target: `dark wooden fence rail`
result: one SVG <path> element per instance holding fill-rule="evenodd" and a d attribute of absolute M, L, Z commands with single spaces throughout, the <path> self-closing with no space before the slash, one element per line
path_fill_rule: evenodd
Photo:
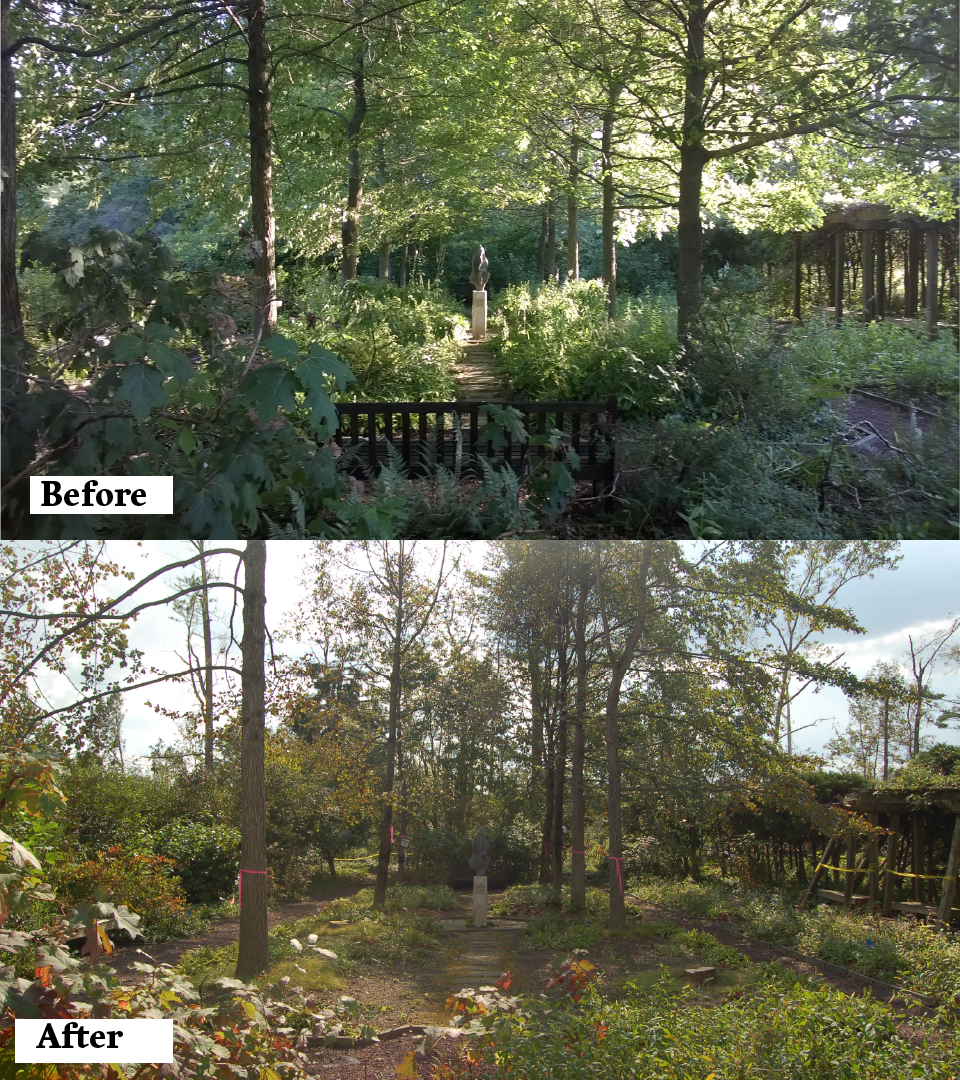
<path fill-rule="evenodd" d="M 484 458 L 494 466 L 509 467 L 521 475 L 553 456 L 549 447 L 507 437 L 507 445 L 496 450 L 491 440 L 480 437 L 491 406 L 516 408 L 529 435 L 546 435 L 550 429 L 558 429 L 580 457 L 580 468 L 574 472 L 575 479 L 592 481 L 594 494 L 611 489 L 614 477 L 613 425 L 617 415 L 615 397 L 603 402 L 376 402 L 338 403 L 339 425 L 333 440 L 345 451 L 354 453 L 350 471 L 356 475 L 375 475 L 388 460 L 387 443 L 397 451 L 411 476 L 423 476 L 432 463 L 455 467 L 459 445 L 461 474 L 480 475 L 479 459 Z"/>

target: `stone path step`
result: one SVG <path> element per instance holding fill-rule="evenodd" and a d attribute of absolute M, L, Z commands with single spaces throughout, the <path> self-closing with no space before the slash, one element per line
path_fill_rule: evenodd
<path fill-rule="evenodd" d="M 456 369 L 455 375 L 458 386 L 456 400 L 506 400 L 508 396 L 507 388 L 498 370 L 496 358 L 488 346 L 482 342 L 471 340 L 463 348 L 463 356 Z"/>
<path fill-rule="evenodd" d="M 461 947 L 460 954 L 447 970 L 448 988 L 455 993 L 467 987 L 477 989 L 483 985 L 494 985 L 508 966 L 502 948 L 507 938 L 495 931 L 476 930 L 457 933 L 458 943 Z"/>

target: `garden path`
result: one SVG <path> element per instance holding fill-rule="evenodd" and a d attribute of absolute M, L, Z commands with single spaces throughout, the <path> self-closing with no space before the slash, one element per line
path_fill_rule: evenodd
<path fill-rule="evenodd" d="M 463 355 L 455 370 L 455 376 L 457 383 L 457 400 L 484 401 L 499 401 L 509 398 L 509 393 L 498 367 L 497 360 L 489 346 L 485 342 L 470 338 L 463 348 Z"/>

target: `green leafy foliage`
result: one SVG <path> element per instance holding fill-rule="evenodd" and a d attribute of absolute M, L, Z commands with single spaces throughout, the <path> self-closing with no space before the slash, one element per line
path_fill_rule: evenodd
<path fill-rule="evenodd" d="M 155 836 L 155 851 L 174 861 L 188 901 L 192 903 L 214 903 L 233 894 L 236 882 L 240 850 L 240 831 L 224 824 L 210 824 L 180 819 L 163 827 Z"/>

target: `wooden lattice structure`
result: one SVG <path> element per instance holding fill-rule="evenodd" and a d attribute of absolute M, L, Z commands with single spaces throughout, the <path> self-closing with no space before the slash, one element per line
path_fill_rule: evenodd
<path fill-rule="evenodd" d="M 860 316 L 865 322 L 881 319 L 889 313 L 888 270 L 892 271 L 890 237 L 895 232 L 906 233 L 903 267 L 904 316 L 912 320 L 923 309 L 928 334 L 935 334 L 939 319 L 940 247 L 941 237 L 947 237 L 949 260 L 954 260 L 956 222 L 942 222 L 892 211 L 882 204 L 857 202 L 825 214 L 821 226 L 811 236 L 818 248 L 828 247 L 830 253 L 829 306 L 837 323 L 842 320 L 844 287 L 847 264 L 855 253 L 860 261 Z M 801 284 L 804 261 L 804 234 L 795 232 L 793 268 L 793 317 L 801 319 Z"/>
<path fill-rule="evenodd" d="M 819 889 L 819 899 L 843 903 L 845 907 L 865 906 L 889 916 L 896 911 L 921 915 L 935 914 L 938 927 L 960 919 L 960 908 L 952 905 L 957 893 L 957 876 L 960 869 L 960 787 L 927 790 L 857 792 L 844 797 L 842 806 L 865 817 L 870 824 L 886 830 L 884 857 L 880 859 L 880 840 L 875 832 L 866 841 L 866 852 L 857 852 L 860 845 L 855 829 L 849 829 L 844 837 L 831 837 L 800 906 L 805 906 L 816 891 L 823 874 L 843 875 L 843 890 Z M 938 810 L 955 816 L 952 840 L 942 877 L 931 864 L 930 848 L 925 846 L 929 816 Z M 914 900 L 905 902 L 894 901 L 895 881 L 898 877 L 912 881 Z M 941 881 L 940 901 L 934 905 L 925 902 L 933 898 L 928 882 Z M 898 855 L 910 855 L 910 872 L 899 868 Z M 868 885 L 867 894 L 857 893 L 857 887 L 865 877 Z M 845 843 L 846 849 L 845 865 L 840 867 L 840 853 Z"/>

